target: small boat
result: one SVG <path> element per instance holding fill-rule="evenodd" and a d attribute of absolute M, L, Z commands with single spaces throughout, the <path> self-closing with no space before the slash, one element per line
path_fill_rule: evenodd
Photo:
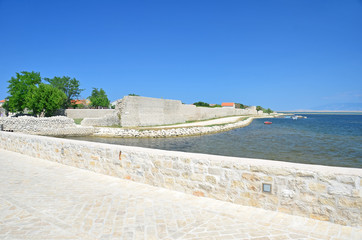
<path fill-rule="evenodd" d="M 292 118 L 293 120 L 297 120 L 298 118 L 298 116 L 293 116 Z"/>
<path fill-rule="evenodd" d="M 264 124 L 271 124 L 273 123 L 269 121 L 265 121 Z"/>

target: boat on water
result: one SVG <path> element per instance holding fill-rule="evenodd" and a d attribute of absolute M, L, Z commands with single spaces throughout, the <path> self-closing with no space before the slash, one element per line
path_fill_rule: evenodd
<path fill-rule="evenodd" d="M 293 121 L 294 120 L 297 120 L 298 118 L 298 116 L 292 116 Z"/>
<path fill-rule="evenodd" d="M 271 124 L 273 123 L 269 121 L 265 121 L 264 124 Z"/>

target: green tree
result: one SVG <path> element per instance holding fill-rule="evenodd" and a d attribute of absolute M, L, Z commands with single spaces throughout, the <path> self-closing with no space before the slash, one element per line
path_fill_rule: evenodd
<path fill-rule="evenodd" d="M 32 86 L 30 91 L 26 98 L 27 102 L 27 107 L 32 111 L 34 115 L 41 116 L 49 117 L 53 115 L 56 110 L 60 109 L 63 105 L 67 98 L 64 92 L 48 84 L 40 83 L 38 87 L 36 86 Z"/>
<path fill-rule="evenodd" d="M 240 105 L 241 110 L 242 109 L 246 109 L 248 106 L 240 103 L 236 103 L 236 105 Z"/>
<path fill-rule="evenodd" d="M 24 71 L 20 73 L 16 73 L 16 77 L 11 77 L 9 81 L 8 89 L 8 93 L 11 95 L 7 97 L 8 101 L 7 106 L 8 111 L 13 112 L 18 112 L 22 113 L 27 106 L 27 102 L 26 100 L 27 96 L 32 88 L 41 83 L 40 72 L 30 72 Z"/>
<path fill-rule="evenodd" d="M 68 108 L 71 104 L 71 100 L 74 100 L 79 97 L 80 93 L 85 90 L 84 89 L 80 89 L 80 85 L 79 81 L 74 78 L 71 79 L 71 78 L 67 76 L 62 76 L 64 77 L 55 77 L 51 79 L 49 78 L 44 78 L 44 80 L 54 87 L 64 92 L 66 96 L 67 97 L 65 102 L 64 103 L 64 108 Z"/>
<path fill-rule="evenodd" d="M 141 96 L 133 93 L 132 93 L 127 95 L 130 96 Z"/>
<path fill-rule="evenodd" d="M 91 104 L 90 105 L 94 107 L 109 107 L 110 102 L 105 92 L 101 87 L 99 91 L 98 88 L 93 88 L 91 96 L 88 97 L 91 102 Z"/>
<path fill-rule="evenodd" d="M 264 109 L 260 106 L 256 106 L 256 110 L 259 111 Z"/>
<path fill-rule="evenodd" d="M 211 106 L 207 103 L 200 101 L 198 102 L 193 103 L 193 105 L 204 107 L 209 107 Z"/>
<path fill-rule="evenodd" d="M 269 108 L 267 109 L 263 109 L 263 113 L 268 113 L 269 114 L 274 112 Z"/>

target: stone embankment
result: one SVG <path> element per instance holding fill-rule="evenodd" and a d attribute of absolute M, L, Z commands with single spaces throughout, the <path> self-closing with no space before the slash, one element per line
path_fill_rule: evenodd
<path fill-rule="evenodd" d="M 163 129 L 143 129 L 139 130 L 135 129 L 113 128 L 96 127 L 93 136 L 116 137 L 148 137 L 155 138 L 172 137 L 189 136 L 202 135 L 226 131 L 236 128 L 239 128 L 247 126 L 251 123 L 254 118 L 250 117 L 245 120 L 243 120 L 233 123 L 222 125 L 208 126 L 188 127 L 190 128 L 185 127 L 177 128 L 166 128 L 167 126 Z"/>
<path fill-rule="evenodd" d="M 83 127 L 76 125 L 72 119 L 63 116 L 59 116 L 46 118 L 40 118 L 25 116 L 19 117 L 0 117 L 0 123 L 3 131 L 20 132 L 37 135 L 54 136 L 73 136 L 90 135 L 94 133 L 94 128 L 90 127 Z"/>
<path fill-rule="evenodd" d="M 351 226 L 362 227 L 362 169 L 344 168 L 282 162 L 266 160 L 230 157 L 202 154 L 178 152 L 108 144 L 89 142 L 16 133 L 0 132 L 0 148 L 88 170 L 172 190 L 234 203 L 242 205 L 252 206 L 285 213 Z"/>
<path fill-rule="evenodd" d="M 213 122 L 218 120 L 199 122 L 201 126 L 194 126 L 195 123 L 189 125 L 191 127 L 186 127 L 184 123 L 181 128 L 176 126 L 178 125 L 158 127 L 146 129 L 130 129 L 118 127 L 99 127 L 83 126 L 76 125 L 72 119 L 61 116 L 46 118 L 38 118 L 26 116 L 20 117 L 12 117 L 0 118 L 0 123 L 3 131 L 20 132 L 36 135 L 53 136 L 99 136 L 103 137 L 144 138 L 159 138 L 172 137 L 193 136 L 217 133 L 247 126 L 252 122 L 254 118 L 259 118 L 272 117 L 274 116 L 260 116 L 248 117 L 243 120 L 241 115 L 239 120 L 235 122 L 210 125 L 205 125 L 209 122 Z M 226 119 L 220 119 L 221 121 Z"/>

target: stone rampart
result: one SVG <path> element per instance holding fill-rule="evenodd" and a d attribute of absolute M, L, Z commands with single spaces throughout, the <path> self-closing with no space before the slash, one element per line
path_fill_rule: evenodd
<path fill-rule="evenodd" d="M 229 157 L 168 151 L 116 145 L 97 143 L 5 132 L 0 132 L 0 148 L 89 170 L 156 186 L 230 202 L 273 210 L 351 226 L 362 226 L 362 194 L 361 190 L 362 178 L 362 170 L 360 169 L 322 166 L 253 159 Z M 270 184 L 270 193 L 262 192 L 263 184 Z"/>
<path fill-rule="evenodd" d="M 81 123 L 82 126 L 100 126 L 104 127 L 111 126 L 120 126 L 120 122 L 118 117 L 115 113 L 113 114 L 109 114 L 101 118 L 85 118 Z"/>
<path fill-rule="evenodd" d="M 75 136 L 84 135 L 91 135 L 94 131 L 94 127 L 81 127 L 76 125 L 72 119 L 62 116 L 53 117 L 45 118 L 40 118 L 25 116 L 19 117 L 0 117 L 0 123 L 3 127 L 3 131 L 22 132 L 32 134 L 44 135 L 51 136 L 68 136 L 77 135 Z"/>
<path fill-rule="evenodd" d="M 195 105 L 183 104 L 177 100 L 172 100 L 135 96 L 125 96 L 123 99 L 117 102 L 116 109 L 117 114 L 121 126 L 124 127 L 151 126 L 185 123 L 187 121 L 197 121 L 230 116 L 239 115 L 257 115 L 258 113 L 255 108 L 246 109 L 224 108 L 219 108 L 197 107 Z"/>
<path fill-rule="evenodd" d="M 65 116 L 67 116 L 69 118 L 75 119 L 94 118 L 100 118 L 106 116 L 104 115 L 114 114 L 116 111 L 113 109 L 66 109 L 65 112 Z"/>
<path fill-rule="evenodd" d="M 120 124 L 122 127 L 145 126 L 164 125 L 178 123 L 185 123 L 185 117 L 181 113 L 180 109 L 182 104 L 181 101 L 176 100 L 172 100 L 152 98 L 136 96 L 125 96 L 116 106 L 117 113 L 120 119 Z"/>

